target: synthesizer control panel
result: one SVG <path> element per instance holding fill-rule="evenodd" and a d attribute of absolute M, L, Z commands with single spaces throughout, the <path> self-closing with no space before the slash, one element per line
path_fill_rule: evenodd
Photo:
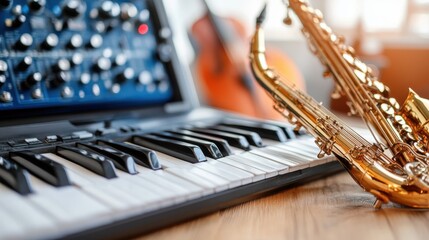
<path fill-rule="evenodd" d="M 119 0 L 115 1 L 103 0 L 64 0 L 60 1 L 46 0 L 0 0 L 0 112 L 9 110 L 22 111 L 29 109 L 66 109 L 70 111 L 83 108 L 94 109 L 120 107 L 124 104 L 138 106 L 142 106 L 167 103 L 173 97 L 172 76 L 167 69 L 171 54 L 171 46 L 165 43 L 171 34 L 168 28 L 157 27 L 154 21 L 153 13 L 145 0 Z"/>

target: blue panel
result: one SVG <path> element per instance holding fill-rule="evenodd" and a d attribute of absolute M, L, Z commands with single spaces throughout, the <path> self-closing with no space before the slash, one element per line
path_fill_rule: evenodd
<path fill-rule="evenodd" d="M 160 31 L 155 29 L 152 13 L 143 0 L 133 1 L 78 1 L 74 0 L 62 1 L 46 1 L 46 6 L 39 11 L 26 0 L 14 0 L 12 6 L 6 9 L 0 9 L 0 112 L 33 109 L 59 109 L 63 112 L 70 112 L 88 109 L 110 109 L 119 107 L 160 105 L 171 100 L 173 96 L 172 78 L 166 70 L 170 52 L 168 47 L 157 44 L 157 35 Z M 80 38 L 82 39 L 82 46 L 78 46 Z M 79 17 L 73 17 L 81 11 Z M 74 3 L 80 6 L 76 9 Z M 29 48 L 24 49 L 29 42 Z M 70 8 L 66 9 L 68 3 Z M 20 37 L 23 41 L 19 42 Z"/>

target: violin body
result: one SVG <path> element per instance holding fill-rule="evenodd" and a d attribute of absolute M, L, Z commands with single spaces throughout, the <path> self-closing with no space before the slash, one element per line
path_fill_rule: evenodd
<path fill-rule="evenodd" d="M 227 34 L 234 34 L 234 46 L 241 46 L 243 50 L 239 52 L 240 56 L 235 56 L 238 61 L 234 62 L 227 51 L 225 44 L 230 44 L 219 38 L 218 29 L 214 26 L 210 15 L 206 14 L 205 16 L 197 20 L 193 25 L 191 30 L 192 35 L 198 46 L 198 54 L 195 65 L 195 69 L 198 80 L 197 86 L 201 90 L 207 104 L 213 107 L 254 117 L 269 119 L 282 119 L 281 115 L 273 109 L 266 109 L 265 105 L 270 103 L 271 99 L 257 83 L 252 76 L 248 64 L 248 47 L 250 38 L 246 33 L 244 26 L 236 20 L 231 18 L 221 18 L 222 24 L 228 25 Z M 293 63 L 283 55 L 278 52 L 272 51 L 268 51 L 268 60 L 272 66 L 275 66 L 288 79 L 294 82 L 300 89 L 304 90 L 304 84 L 301 75 Z"/>

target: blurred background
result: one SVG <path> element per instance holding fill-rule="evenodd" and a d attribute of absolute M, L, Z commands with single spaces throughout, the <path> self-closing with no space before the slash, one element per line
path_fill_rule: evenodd
<path fill-rule="evenodd" d="M 316 0 L 311 2 L 312 6 L 319 9 L 324 13 L 325 21 L 337 34 L 344 35 L 348 44 L 353 46 L 362 60 L 376 68 L 382 82 L 389 86 L 392 94 L 400 103 L 404 101 L 410 87 L 423 97 L 429 97 L 429 88 L 427 81 L 429 74 L 429 0 Z M 202 104 L 218 106 L 210 99 L 210 95 L 218 95 L 227 94 L 222 88 L 205 85 L 203 78 L 207 78 L 201 71 L 200 59 L 203 55 L 205 46 L 210 41 L 202 40 L 201 35 L 205 35 L 204 31 L 213 31 L 218 35 L 221 30 L 221 44 L 229 45 L 233 50 L 228 55 L 240 55 L 246 65 L 249 41 L 253 32 L 254 22 L 265 1 L 257 0 L 231 0 L 227 1 L 201 0 L 165 0 L 169 17 L 174 31 L 179 53 L 193 73 Z M 277 61 L 286 65 L 286 76 L 297 82 L 298 87 L 304 89 L 313 97 L 327 106 L 339 111 L 347 111 L 344 105 L 344 100 L 331 101 L 330 94 L 334 88 L 332 80 L 322 78 L 323 69 L 317 58 L 310 53 L 307 44 L 300 31 L 300 23 L 292 15 L 292 26 L 285 26 L 282 21 L 285 16 L 286 9 L 281 0 L 270 0 L 265 27 L 267 46 L 273 54 L 280 54 L 284 57 Z M 222 64 L 217 59 L 223 57 L 216 54 L 207 57 L 216 65 Z M 196 27 L 195 25 L 206 19 L 209 23 Z M 240 64 L 233 64 L 232 68 L 240 68 Z M 242 55 L 236 53 L 237 48 L 243 51 Z M 235 44 L 224 43 L 235 39 Z M 215 23 L 214 29 L 209 25 Z M 208 11 L 211 17 L 207 18 Z M 213 16 L 217 19 L 213 22 Z M 264 103 L 258 100 L 258 104 Z M 243 104 L 237 101 L 238 105 Z M 233 111 L 238 109 L 228 109 Z M 224 25 L 233 25 L 228 27 Z"/>

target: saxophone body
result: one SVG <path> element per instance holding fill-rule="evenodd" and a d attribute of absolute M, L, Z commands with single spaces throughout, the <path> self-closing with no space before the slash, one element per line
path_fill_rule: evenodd
<path fill-rule="evenodd" d="M 251 43 L 250 58 L 251 69 L 257 81 L 266 91 L 273 100 L 274 108 L 298 128 L 303 127 L 315 138 L 315 143 L 319 146 L 320 150 L 318 157 L 334 154 L 357 183 L 365 190 L 377 197 L 373 207 L 379 208 L 389 201 L 416 208 L 429 208 L 429 192 L 428 168 L 420 162 L 405 163 L 405 167 L 385 154 L 379 144 L 372 144 L 359 135 L 324 107 L 309 96 L 299 90 L 293 85 L 287 83 L 274 69 L 270 69 L 266 61 L 264 37 L 262 26 L 265 15 L 265 8 L 257 20 L 256 29 Z"/>
<path fill-rule="evenodd" d="M 379 81 L 370 68 L 356 57 L 354 49 L 344 43 L 344 38 L 336 35 L 332 31 L 326 24 L 320 11 L 312 8 L 305 0 L 288 0 L 288 9 L 294 12 L 302 24 L 302 31 L 307 40 L 311 50 L 326 68 L 324 76 L 333 78 L 336 86 L 332 97 L 346 96 L 350 100 L 346 103 L 350 108 L 350 113 L 360 115 L 364 120 L 382 139 L 385 148 L 389 149 L 394 158 L 403 166 L 409 163 L 418 161 L 428 165 L 429 137 L 429 101 L 420 97 L 411 88 L 402 108 L 394 98 L 390 97 L 389 88 Z"/>

